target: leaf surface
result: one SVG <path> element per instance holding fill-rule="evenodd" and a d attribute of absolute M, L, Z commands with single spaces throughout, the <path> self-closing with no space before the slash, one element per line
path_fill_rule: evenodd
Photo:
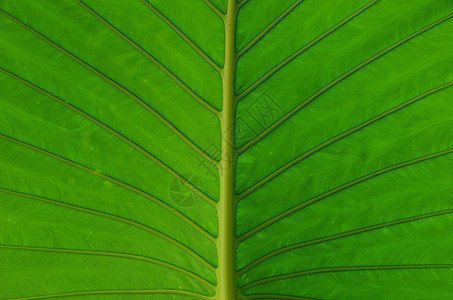
<path fill-rule="evenodd" d="M 453 128 L 453 3 L 448 0 L 241 0 L 131 0 L 117 1 L 93 0 L 31 1 L 1 0 L 0 11 L 0 299 L 44 299 L 69 297 L 84 299 L 451 299 L 453 292 Z"/>

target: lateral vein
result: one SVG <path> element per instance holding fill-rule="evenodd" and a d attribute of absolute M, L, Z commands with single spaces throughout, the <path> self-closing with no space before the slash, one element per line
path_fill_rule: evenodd
<path fill-rule="evenodd" d="M 135 49 L 147 58 L 152 62 L 162 71 L 167 75 L 198 102 L 203 106 L 212 112 L 213 114 L 218 115 L 219 111 L 206 101 L 197 94 L 181 80 L 171 71 L 144 49 L 140 46 L 118 29 L 109 22 L 94 11 L 80 0 L 73 0 L 75 1 L 88 12 L 114 32 Z"/>
<path fill-rule="evenodd" d="M 239 153 L 242 153 L 254 145 L 266 136 L 276 128 L 282 124 L 299 111 L 304 107 L 328 90 L 333 87 L 346 78 L 367 65 L 381 57 L 392 50 L 413 38 L 419 35 L 441 23 L 447 20 L 453 16 L 453 14 L 451 14 L 427 26 L 399 41 L 385 49 L 351 69 L 322 88 L 305 100 L 282 117 L 268 128 L 239 149 L 238 150 Z"/>
<path fill-rule="evenodd" d="M 201 197 L 212 206 L 216 206 L 216 202 L 197 188 L 187 180 L 163 162 L 139 145 L 132 141 L 122 134 L 100 121 L 90 115 L 49 92 L 22 78 L 0 67 L 0 71 L 8 75 L 24 84 L 33 89 L 41 93 L 64 106 L 80 115 L 105 130 L 130 146 L 152 161 L 195 193 Z"/>
<path fill-rule="evenodd" d="M 391 166 L 384 168 L 351 181 L 329 191 L 321 194 L 289 209 L 275 216 L 247 232 L 238 237 L 238 241 L 241 242 L 267 227 L 275 223 L 289 215 L 305 207 L 348 188 L 368 180 L 385 173 L 421 162 L 448 154 L 453 153 L 453 148 L 421 157 Z"/>
<path fill-rule="evenodd" d="M 31 199 L 51 204 L 78 211 L 95 215 L 100 217 L 104 217 L 119 222 L 130 225 L 150 233 L 170 243 L 179 248 L 193 257 L 205 266 L 211 271 L 215 272 L 215 268 L 208 262 L 203 258 L 191 249 L 186 246 L 180 242 L 161 232 L 157 230 L 145 225 L 131 220 L 126 218 L 91 209 L 54 200 L 38 196 L 15 191 L 10 190 L 2 188 L 0 188 L 0 192 Z"/>
<path fill-rule="evenodd" d="M 225 20 L 226 17 L 224 13 L 223 13 L 209 0 L 203 0 L 204 3 L 218 16 L 223 20 Z"/>
<path fill-rule="evenodd" d="M 270 31 L 277 25 L 289 14 L 297 7 L 298 7 L 300 3 L 304 1 L 305 0 L 297 0 L 289 7 L 278 17 L 266 27 L 254 38 L 245 46 L 237 53 L 238 57 L 240 57 L 244 54 L 251 48 L 260 40 Z M 247 2 L 245 0 L 240 3 L 244 2 Z"/>
<path fill-rule="evenodd" d="M 72 166 L 77 168 L 108 181 L 113 183 L 139 195 L 148 199 L 162 207 L 171 213 L 178 217 L 211 241 L 215 243 L 215 238 L 210 234 L 193 221 L 183 214 L 166 203 L 159 199 L 144 191 L 126 183 L 118 179 L 114 178 L 75 162 L 40 148 L 26 143 L 5 135 L 0 134 L 0 138 L 2 138 L 9 141 L 29 149 L 45 155 L 55 159 L 61 162 Z"/>
<path fill-rule="evenodd" d="M 0 248 L 3 249 L 22 250 L 35 251 L 54 252 L 59 253 L 78 254 L 83 255 L 106 256 L 136 260 L 146 262 L 164 267 L 165 268 L 175 271 L 190 277 L 214 290 L 215 290 L 215 286 L 210 282 L 199 276 L 185 269 L 169 263 L 156 259 L 139 255 L 127 253 L 104 251 L 91 250 L 69 249 L 58 248 L 44 247 L 24 246 L 20 246 L 8 245 L 0 244 Z"/>
<path fill-rule="evenodd" d="M 298 243 L 281 248 L 271 252 L 257 259 L 241 269 L 238 273 L 240 275 L 244 274 L 253 268 L 271 258 L 286 252 L 296 249 L 342 238 L 358 234 L 375 230 L 387 227 L 401 224 L 419 220 L 432 217 L 453 213 L 453 209 L 449 209 L 415 216 L 396 220 L 382 223 L 380 224 L 365 227 L 349 231 L 307 241 Z"/>
<path fill-rule="evenodd" d="M 238 5 L 238 12 L 246 3 L 250 0 L 243 0 L 239 2 Z"/>
<path fill-rule="evenodd" d="M 34 34 L 39 38 L 64 54 L 75 61 L 119 90 L 129 97 L 148 111 L 155 117 L 165 125 L 174 133 L 180 138 L 190 147 L 199 154 L 201 155 L 212 164 L 217 165 L 218 162 L 211 157 L 195 144 L 180 131 L 170 122 L 145 102 L 133 93 L 106 75 L 71 53 L 66 50 L 52 41 L 35 30 L 13 16 L 6 12 L 1 9 L 0 8 L 0 12 L 13 21 L 27 30 Z"/>
<path fill-rule="evenodd" d="M 248 299 L 271 299 L 290 300 L 320 300 L 322 299 L 310 298 L 298 296 L 289 295 L 279 294 L 266 294 L 262 293 L 264 294 L 250 294 L 245 296 L 247 300 Z"/>
<path fill-rule="evenodd" d="M 126 290 L 105 290 L 89 291 L 67 292 L 68 293 L 51 294 L 35 296 L 17 298 L 13 298 L 9 300 L 28 300 L 43 299 L 63 297 L 78 296 L 103 295 L 112 295 L 119 294 L 117 295 L 136 294 L 169 294 L 189 296 L 207 300 L 213 300 L 212 297 L 197 293 L 183 290 L 179 290 L 163 289 L 159 290 L 135 289 L 130 289 Z"/>
<path fill-rule="evenodd" d="M 139 0 L 171 28 L 188 44 L 209 64 L 218 72 L 220 73 L 221 71 L 221 67 L 215 62 L 213 60 L 209 55 L 205 52 L 180 29 L 154 6 L 148 1 L 146 0 Z"/>
<path fill-rule="evenodd" d="M 304 153 L 300 155 L 292 160 L 271 173 L 261 180 L 244 191 L 238 195 L 238 199 L 240 200 L 246 197 L 287 170 L 310 156 L 328 146 L 352 134 L 377 121 L 414 103 L 415 102 L 444 89 L 445 89 L 453 85 L 453 81 L 430 90 L 405 102 L 374 117 L 332 138 L 324 142 Z"/>
<path fill-rule="evenodd" d="M 408 269 L 416 269 L 439 268 L 453 268 L 453 264 L 416 264 L 412 265 L 392 265 L 370 266 L 357 266 L 335 267 L 331 267 L 321 268 L 291 273 L 270 277 L 258 280 L 250 283 L 242 287 L 241 290 L 243 291 L 252 287 L 280 280 L 298 277 L 315 274 L 333 272 L 361 271 L 389 270 Z"/>
<path fill-rule="evenodd" d="M 238 95 L 238 102 L 245 97 L 270 77 L 297 57 L 304 52 L 333 32 L 363 12 L 374 4 L 380 0 L 373 0 L 343 20 L 339 23 L 316 38 L 308 44 L 303 47 L 284 60 L 265 74 L 256 81 L 246 89 Z"/>

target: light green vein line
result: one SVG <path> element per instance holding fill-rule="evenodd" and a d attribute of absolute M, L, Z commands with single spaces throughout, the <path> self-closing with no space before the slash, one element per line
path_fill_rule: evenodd
<path fill-rule="evenodd" d="M 46 198 L 29 194 L 23 193 L 2 188 L 0 188 L 0 192 L 43 202 L 58 206 L 83 212 L 106 218 L 130 225 L 150 233 L 170 243 L 179 248 L 193 257 L 209 269 L 210 271 L 215 272 L 215 268 L 208 262 L 194 251 L 178 241 L 164 234 L 159 231 L 140 223 L 121 217 L 113 215 L 103 212 L 70 204 Z"/>
<path fill-rule="evenodd" d="M 165 268 L 175 271 L 190 277 L 205 285 L 214 290 L 215 290 L 215 286 L 210 282 L 191 272 L 185 269 L 169 263 L 160 260 L 138 255 L 126 253 L 103 251 L 91 250 L 69 249 L 58 248 L 44 247 L 24 246 L 20 246 L 6 245 L 0 244 L 0 248 L 3 249 L 20 250 L 33 251 L 54 252 L 58 253 L 77 254 L 84 255 L 105 256 L 121 258 L 130 259 L 146 262 L 164 267 Z"/>
<path fill-rule="evenodd" d="M 241 242 L 250 237 L 258 232 L 282 219 L 291 214 L 305 207 L 323 199 L 350 187 L 368 180 L 385 173 L 391 171 L 421 162 L 448 154 L 453 153 L 453 148 L 447 150 L 428 155 L 411 160 L 388 167 L 382 169 L 356 179 L 340 186 L 329 191 L 319 195 L 289 209 L 275 216 L 247 232 L 238 237 L 238 241 Z"/>
<path fill-rule="evenodd" d="M 198 102 L 203 106 L 209 110 L 214 114 L 218 116 L 220 112 L 197 94 L 159 61 L 151 55 L 144 49 L 136 43 L 97 13 L 89 7 L 79 0 L 73 0 L 76 2 L 88 12 L 114 32 L 135 49 L 147 58 L 157 66 L 162 71 L 174 81 Z"/>
<path fill-rule="evenodd" d="M 245 295 L 246 299 L 272 299 L 291 300 L 317 300 L 319 299 L 296 296 L 280 294 L 252 294 L 250 295 Z"/>
<path fill-rule="evenodd" d="M 141 99 L 124 87 L 119 84 L 115 81 L 79 58 L 58 45 L 47 38 L 27 25 L 1 9 L 0 8 L 0 12 L 13 21 L 27 30 L 34 34 L 39 38 L 50 45 L 78 63 L 116 88 L 132 99 L 148 111 L 155 117 L 165 125 L 174 133 L 186 143 L 190 147 L 195 151 L 201 155 L 210 162 L 216 166 L 218 162 L 216 161 L 205 152 L 196 145 L 189 139 L 170 122 L 151 107 Z"/>
<path fill-rule="evenodd" d="M 244 274 L 253 268 L 267 260 L 271 258 L 286 252 L 296 249 L 312 245 L 334 240 L 341 238 L 350 236 L 362 233 L 387 227 L 401 224 L 419 220 L 432 217 L 453 213 L 453 209 L 449 209 L 415 216 L 401 219 L 361 228 L 316 239 L 295 244 L 284 247 L 271 252 L 257 259 L 241 269 L 238 273 L 239 276 Z"/>
<path fill-rule="evenodd" d="M 245 46 L 237 53 L 238 57 L 240 57 L 244 54 L 251 48 L 260 40 L 271 30 L 278 24 L 302 2 L 305 0 L 298 0 L 295 2 L 288 8 L 277 18 L 271 23 L 254 38 Z"/>
<path fill-rule="evenodd" d="M 393 265 L 371 266 L 359 266 L 337 267 L 331 267 L 321 268 L 291 273 L 270 277 L 255 281 L 248 284 L 242 287 L 241 290 L 245 290 L 255 286 L 264 284 L 280 280 L 298 277 L 315 274 L 333 272 L 363 271 L 388 270 L 413 269 L 425 269 L 448 268 L 453 268 L 453 264 L 416 264 L 414 265 Z"/>
<path fill-rule="evenodd" d="M 209 0 L 203 0 L 204 3 L 216 14 L 223 20 L 225 20 L 225 14 L 224 14 Z"/>
<path fill-rule="evenodd" d="M 190 189 L 190 190 L 198 195 L 205 200 L 212 206 L 216 207 L 216 202 L 198 189 L 187 180 L 175 171 L 143 148 L 126 137 L 117 131 L 93 117 L 85 112 L 66 102 L 60 98 L 24 79 L 0 67 L 0 71 L 6 74 L 28 86 L 33 89 L 43 94 L 73 111 L 102 128 L 119 139 L 127 144 L 158 165 L 168 173 Z"/>
<path fill-rule="evenodd" d="M 0 67 L 0 71 L 8 75 L 26 85 L 45 95 L 55 101 L 70 109 L 83 117 L 97 125 L 127 144 L 132 147 L 151 160 L 156 163 L 161 167 L 165 167 L 169 173 L 187 186 L 194 192 L 196 193 L 197 189 L 189 182 L 170 168 L 158 160 L 152 155 L 144 149 L 125 137 L 123 135 L 90 115 L 48 92 L 18 76 Z M 207 237 L 212 241 L 214 241 L 213 236 L 211 235 L 202 228 L 186 217 L 183 220 L 193 227 L 198 231 Z M 160 202 L 156 203 L 167 209 L 171 206 L 166 207 L 161 204 L 165 203 L 154 197 Z M 215 207 L 216 203 L 215 202 L 210 199 L 206 201 Z M 163 166 L 160 165 L 156 162 L 160 162 Z M 181 215 L 180 218 L 184 215 Z"/>
<path fill-rule="evenodd" d="M 374 4 L 380 0 L 373 0 L 343 20 L 339 23 L 316 38 L 308 44 L 303 47 L 284 60 L 261 77 L 255 82 L 241 93 L 238 96 L 238 102 L 245 97 L 251 92 L 265 81 L 274 74 L 282 68 L 301 54 L 323 39 L 330 34 L 363 12 Z"/>
<path fill-rule="evenodd" d="M 324 142 L 313 148 L 284 165 L 267 176 L 255 184 L 238 195 L 238 199 L 240 200 L 246 197 L 267 183 L 287 170 L 315 153 L 328 146 L 342 139 L 351 134 L 356 132 L 373 123 L 399 110 L 412 104 L 417 101 L 453 85 L 453 81 L 428 91 L 401 104 L 376 116 L 371 119 L 356 126 Z"/>
<path fill-rule="evenodd" d="M 12 298 L 9 300 L 27 300 L 44 299 L 61 297 L 80 296 L 103 295 L 115 295 L 150 294 L 166 294 L 181 295 L 199 298 L 200 299 L 215 299 L 212 297 L 200 294 L 193 292 L 182 290 L 172 290 L 168 289 L 158 290 L 134 289 L 130 289 L 128 290 L 108 290 L 88 291 L 70 292 L 64 293 L 35 296 L 16 298 Z"/>
<path fill-rule="evenodd" d="M 178 217 L 211 241 L 215 243 L 216 239 L 197 224 L 177 210 L 172 207 L 159 199 L 141 190 L 122 181 L 99 172 L 89 168 L 83 165 L 70 160 L 45 150 L 37 147 L 15 139 L 6 135 L 0 134 L 0 138 L 2 138 L 9 141 L 27 148 L 55 159 L 61 162 L 72 166 L 77 168 L 108 181 L 113 183 L 148 199 L 167 210 L 173 214 Z"/>
<path fill-rule="evenodd" d="M 171 28 L 188 44 L 208 63 L 218 72 L 220 73 L 221 71 L 221 67 L 215 62 L 198 46 L 172 22 L 148 1 L 146 0 L 139 0 Z"/>
<path fill-rule="evenodd" d="M 427 26 L 399 41 L 385 49 L 379 52 L 375 55 L 348 71 L 319 90 L 314 94 L 305 100 L 277 121 L 272 125 L 249 142 L 238 150 L 239 153 L 242 153 L 251 147 L 291 117 L 308 104 L 312 101 L 337 84 L 346 78 L 367 65 L 399 46 L 413 38 L 419 35 L 441 23 L 447 20 L 453 16 L 453 14 L 451 14 Z"/>
<path fill-rule="evenodd" d="M 243 0 L 239 2 L 238 5 L 238 10 L 242 8 L 249 0 Z"/>

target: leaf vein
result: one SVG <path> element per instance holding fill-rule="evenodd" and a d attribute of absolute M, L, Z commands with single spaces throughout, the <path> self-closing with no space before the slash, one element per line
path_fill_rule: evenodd
<path fill-rule="evenodd" d="M 42 154 L 48 156 L 57 160 L 61 162 L 72 166 L 82 170 L 89 173 L 93 175 L 104 179 L 139 195 L 153 202 L 162 207 L 171 213 L 178 217 L 211 241 L 215 243 L 216 239 L 197 224 L 186 216 L 166 203 L 159 199 L 144 191 L 126 183 L 120 180 L 94 170 L 83 165 L 73 161 L 65 158 L 53 153 L 32 145 L 15 139 L 6 135 L 0 134 L 0 138 L 1 138 Z"/>
<path fill-rule="evenodd" d="M 379 1 L 380 0 L 373 0 L 367 4 L 343 20 L 331 28 L 297 51 L 284 60 L 261 77 L 246 89 L 237 96 L 238 100 L 239 101 L 245 97 L 270 77 L 297 57 L 304 52 L 342 26 Z"/>
<path fill-rule="evenodd" d="M 290 300 L 320 300 L 322 299 L 310 298 L 298 296 L 289 295 L 279 294 L 251 294 L 249 295 L 245 295 L 246 299 L 271 299 Z"/>
<path fill-rule="evenodd" d="M 147 262 L 153 264 L 158 265 L 163 267 L 180 273 L 190 277 L 205 285 L 214 290 L 215 290 L 215 286 L 210 282 L 190 271 L 167 262 L 152 258 L 144 256 L 128 253 L 104 251 L 92 250 L 70 249 L 44 247 L 24 246 L 6 245 L 0 244 L 0 249 L 22 250 L 35 251 L 54 252 L 59 253 L 78 254 L 83 255 L 106 256 L 121 258 L 130 259 Z"/>
<path fill-rule="evenodd" d="M 171 28 L 188 44 L 209 64 L 218 72 L 221 73 L 221 67 L 205 52 L 177 26 L 171 21 L 154 6 L 147 0 L 139 0 L 164 22 Z M 80 1 L 82 0 L 77 0 Z"/>
<path fill-rule="evenodd" d="M 277 25 L 289 14 L 302 2 L 305 0 L 297 0 L 272 22 L 267 26 L 254 38 L 237 53 L 237 56 L 240 57 L 244 54 L 251 48 L 259 41 L 270 31 Z"/>
<path fill-rule="evenodd" d="M 105 290 L 89 291 L 67 292 L 68 293 L 51 294 L 36 296 L 25 297 L 17 298 L 13 298 L 9 300 L 27 300 L 44 299 L 61 297 L 78 296 L 103 295 L 112 295 L 119 294 L 117 295 L 134 294 L 168 294 L 181 295 L 193 297 L 196 297 L 200 299 L 212 300 L 212 297 L 193 292 L 182 290 L 172 290 L 168 289 L 160 290 L 133 289 L 126 290 Z"/>
<path fill-rule="evenodd" d="M 422 99 L 437 92 L 447 88 L 453 85 L 453 82 L 450 82 L 443 85 L 430 90 L 403 103 L 392 108 L 350 129 L 324 142 L 304 153 L 300 155 L 281 167 L 271 173 L 267 176 L 238 195 L 238 199 L 240 200 L 246 197 L 261 187 L 287 170 L 315 153 L 332 144 L 354 133 L 375 122 L 412 104 L 417 101 Z"/>
<path fill-rule="evenodd" d="M 203 0 L 204 3 L 218 16 L 223 20 L 225 20 L 225 15 L 209 0 Z"/>
<path fill-rule="evenodd" d="M 186 179 L 146 150 L 145 149 L 129 139 L 125 136 L 107 125 L 93 117 L 85 112 L 66 102 L 60 98 L 45 90 L 22 78 L 0 67 L 0 71 L 8 75 L 33 89 L 43 94 L 73 111 L 105 130 L 130 146 L 152 161 L 195 193 L 204 199 L 208 203 L 212 206 L 216 207 L 216 202 L 193 185 Z"/>
<path fill-rule="evenodd" d="M 144 108 L 148 111 L 171 130 L 174 133 L 186 143 L 195 151 L 201 155 L 207 160 L 216 166 L 219 163 L 211 157 L 189 139 L 169 121 L 136 95 L 106 75 L 71 53 L 66 50 L 52 41 L 35 30 L 13 16 L 6 12 L 0 9 L 0 13 L 1 13 L 16 23 L 37 36 L 39 38 L 64 54 L 78 63 L 116 88 L 122 92 Z"/>
<path fill-rule="evenodd" d="M 73 0 L 77 2 L 88 12 L 105 25 L 120 37 L 131 46 L 152 62 L 162 71 L 174 81 L 198 102 L 203 106 L 212 112 L 213 114 L 218 115 L 219 111 L 206 101 L 197 94 L 181 80 L 171 71 L 167 68 L 159 61 L 155 58 L 143 48 L 105 19 L 83 3 L 79 0 Z"/>
<path fill-rule="evenodd" d="M 180 242 L 155 229 L 135 221 L 125 218 L 92 209 L 70 204 L 63 202 L 50 199 L 38 196 L 15 191 L 10 190 L 2 188 L 0 188 L 0 192 L 35 200 L 59 206 L 66 208 L 75 210 L 95 215 L 100 217 L 104 217 L 115 221 L 130 225 L 150 233 L 170 243 L 179 248 L 193 257 L 205 266 L 211 271 L 215 272 L 215 268 L 208 262 L 203 258 L 191 249 Z"/>
<path fill-rule="evenodd" d="M 365 227 L 349 231 L 331 235 L 326 237 L 319 238 L 291 245 L 275 250 L 257 259 L 241 269 L 238 273 L 240 275 L 244 274 L 253 268 L 267 260 L 271 258 L 286 252 L 308 246 L 326 242 L 350 236 L 379 229 L 410 222 L 432 217 L 453 213 L 453 209 L 449 209 L 415 216 L 391 221 L 375 225 Z"/>
<path fill-rule="evenodd" d="M 242 287 L 241 290 L 245 290 L 255 286 L 264 284 L 280 280 L 287 279 L 315 274 L 333 272 L 363 271 L 389 270 L 410 269 L 422 269 L 453 268 L 453 264 L 415 264 L 413 265 L 391 265 L 369 266 L 357 266 L 335 267 L 331 267 L 321 268 L 285 274 L 266 278 L 248 284 Z"/>
<path fill-rule="evenodd" d="M 238 3 L 238 10 L 242 8 L 249 0 L 243 0 L 239 2 Z"/>
<path fill-rule="evenodd" d="M 238 237 L 238 242 L 241 242 L 267 227 L 275 223 L 289 215 L 303 208 L 321 200 L 339 192 L 353 186 L 366 181 L 382 174 L 395 170 L 408 166 L 431 159 L 435 158 L 452 153 L 453 153 L 453 148 L 421 157 L 404 162 L 391 166 L 384 168 L 351 181 L 340 186 L 301 203 L 273 217 L 247 232 Z"/>
<path fill-rule="evenodd" d="M 375 55 L 356 66 L 331 82 L 319 90 L 290 111 L 282 117 L 272 125 L 238 150 L 239 153 L 242 153 L 254 145 L 266 136 L 276 128 L 282 124 L 299 111 L 304 107 L 317 98 L 325 92 L 336 85 L 343 80 L 372 62 L 399 46 L 413 38 L 417 36 L 447 20 L 453 16 L 453 14 L 451 14 L 427 26 L 399 41 L 385 49 L 379 52 Z"/>

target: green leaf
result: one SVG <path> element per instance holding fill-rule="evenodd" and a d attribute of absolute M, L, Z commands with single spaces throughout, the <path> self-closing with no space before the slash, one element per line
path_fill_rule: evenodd
<path fill-rule="evenodd" d="M 449 0 L 178 0 L 70 0 L 50 1 L 0 0 L 0 299 L 167 299 L 452 299 L 453 291 L 453 2 Z"/>

